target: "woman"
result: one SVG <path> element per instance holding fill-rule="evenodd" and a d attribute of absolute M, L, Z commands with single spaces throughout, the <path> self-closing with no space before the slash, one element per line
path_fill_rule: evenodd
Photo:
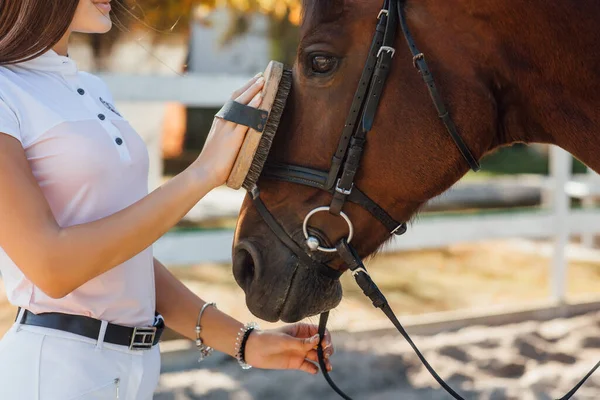
<path fill-rule="evenodd" d="M 169 327 L 195 341 L 204 357 L 210 353 L 207 345 L 237 358 L 241 365 L 270 369 L 297 369 L 313 374 L 317 372 L 316 361 L 317 329 L 311 325 L 292 325 L 279 330 L 261 331 L 232 319 L 192 293 L 152 256 L 151 245 L 172 227 L 208 192 L 226 181 L 247 128 L 216 119 L 203 152 L 189 168 L 149 195 L 147 190 L 148 156 L 144 143 L 115 108 L 113 99 L 103 82 L 95 76 L 79 71 L 67 54 L 70 32 L 104 33 L 110 29 L 110 0 L 0 0 L 0 222 L 0 267 L 10 303 L 21 307 L 15 324 L 0 342 L 0 399 L 150 399 L 157 384 L 160 360 L 157 342 L 164 325 L 161 314 Z M 257 106 L 264 79 L 258 76 L 233 95 L 241 103 Z M 327 338 L 328 355 L 333 350 Z"/>

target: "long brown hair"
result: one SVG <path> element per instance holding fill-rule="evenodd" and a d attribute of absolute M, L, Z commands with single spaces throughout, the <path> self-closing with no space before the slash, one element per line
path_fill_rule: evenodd
<path fill-rule="evenodd" d="M 0 0 L 0 65 L 29 60 L 52 48 L 63 36 L 67 32 L 75 13 L 79 0 Z"/>

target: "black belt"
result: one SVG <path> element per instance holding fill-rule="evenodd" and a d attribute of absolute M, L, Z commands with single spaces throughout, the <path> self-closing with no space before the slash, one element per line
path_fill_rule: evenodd
<path fill-rule="evenodd" d="M 59 313 L 47 313 L 35 314 L 25 309 L 20 324 L 34 326 L 49 328 L 72 333 L 92 339 L 98 340 L 102 322 L 97 319 L 85 316 Z M 119 345 L 126 346 L 131 350 L 144 350 L 149 349 L 158 343 L 165 328 L 164 320 L 158 313 L 154 326 L 148 327 L 129 327 L 108 323 L 104 337 L 104 342 Z"/>

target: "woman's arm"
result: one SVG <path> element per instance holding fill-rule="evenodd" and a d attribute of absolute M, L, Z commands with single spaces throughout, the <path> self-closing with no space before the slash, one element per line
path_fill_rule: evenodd
<path fill-rule="evenodd" d="M 246 348 L 246 362 L 255 367 L 269 369 L 297 369 L 313 374 L 318 373 L 318 368 L 312 363 L 307 361 L 317 362 L 317 355 L 315 348 L 319 339 L 316 326 L 305 324 L 297 324 L 274 330 L 253 332 L 249 337 Z M 192 340 L 196 339 L 195 329 L 199 312 L 205 302 L 188 289 L 185 285 L 169 272 L 165 266 L 154 258 L 157 310 L 164 318 L 167 326 L 184 336 Z M 235 345 L 237 336 L 243 326 L 240 322 L 213 307 L 208 307 L 202 317 L 201 324 L 202 329 L 201 338 L 207 345 L 235 357 Z M 324 343 L 326 359 L 334 352 L 328 331 Z M 328 369 L 331 370 L 331 366 L 327 360 Z"/>
<path fill-rule="evenodd" d="M 197 296 L 179 280 L 161 263 L 154 258 L 154 265 L 156 292 L 156 309 L 163 316 L 168 327 L 191 340 L 196 340 L 195 329 L 198 315 L 205 302 Z M 202 338 L 209 346 L 229 355 L 235 356 L 235 343 L 238 332 L 243 327 L 242 323 L 228 316 L 214 307 L 208 307 L 202 316 Z"/>
<path fill-rule="evenodd" d="M 0 246 L 34 284 L 51 297 L 62 298 L 86 282 L 126 261 L 150 246 L 177 223 L 205 194 L 215 187 L 224 183 L 236 158 L 247 128 L 220 119 L 215 121 L 202 154 L 189 168 L 141 200 L 117 213 L 93 222 L 64 228 L 59 226 L 30 168 L 21 144 L 14 138 L 0 133 L 0 222 Z M 240 92 L 233 95 L 239 102 L 253 106 L 260 104 L 259 93 L 264 83 L 264 78 L 254 79 Z"/>

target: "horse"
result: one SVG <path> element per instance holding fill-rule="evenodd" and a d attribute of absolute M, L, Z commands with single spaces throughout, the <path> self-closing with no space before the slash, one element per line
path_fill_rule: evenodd
<path fill-rule="evenodd" d="M 513 143 L 542 143 L 560 146 L 592 169 L 600 172 L 600 64 L 600 1 L 534 0 L 405 0 L 400 2 L 405 14 L 405 22 L 421 52 L 403 44 L 403 30 L 396 31 L 395 46 L 385 49 L 390 63 L 389 74 L 368 133 L 360 163 L 350 187 L 329 191 L 302 184 L 306 177 L 300 172 L 295 180 L 270 178 L 265 172 L 258 182 L 261 201 L 282 229 L 276 234 L 249 194 L 242 205 L 233 243 L 233 275 L 245 293 L 248 309 L 261 320 L 293 322 L 336 308 L 343 296 L 339 281 L 313 266 L 325 266 L 337 276 L 349 268 L 348 258 L 337 252 L 314 251 L 317 245 L 336 250 L 335 244 L 352 235 L 351 242 L 357 257 L 371 256 L 392 236 L 388 224 L 357 203 L 344 203 L 342 212 L 329 213 L 319 207 L 332 203 L 332 193 L 348 193 L 360 190 L 393 221 L 410 221 L 430 199 L 446 191 L 490 152 Z M 352 108 L 365 64 L 369 61 L 372 36 L 381 20 L 381 0 L 304 0 L 304 12 L 293 75 L 292 90 L 269 156 L 268 164 L 305 166 L 309 171 L 330 171 L 348 111 Z M 464 147 L 449 134 L 434 107 L 428 87 L 423 84 L 423 69 L 415 70 L 425 59 L 441 98 Z"/>

